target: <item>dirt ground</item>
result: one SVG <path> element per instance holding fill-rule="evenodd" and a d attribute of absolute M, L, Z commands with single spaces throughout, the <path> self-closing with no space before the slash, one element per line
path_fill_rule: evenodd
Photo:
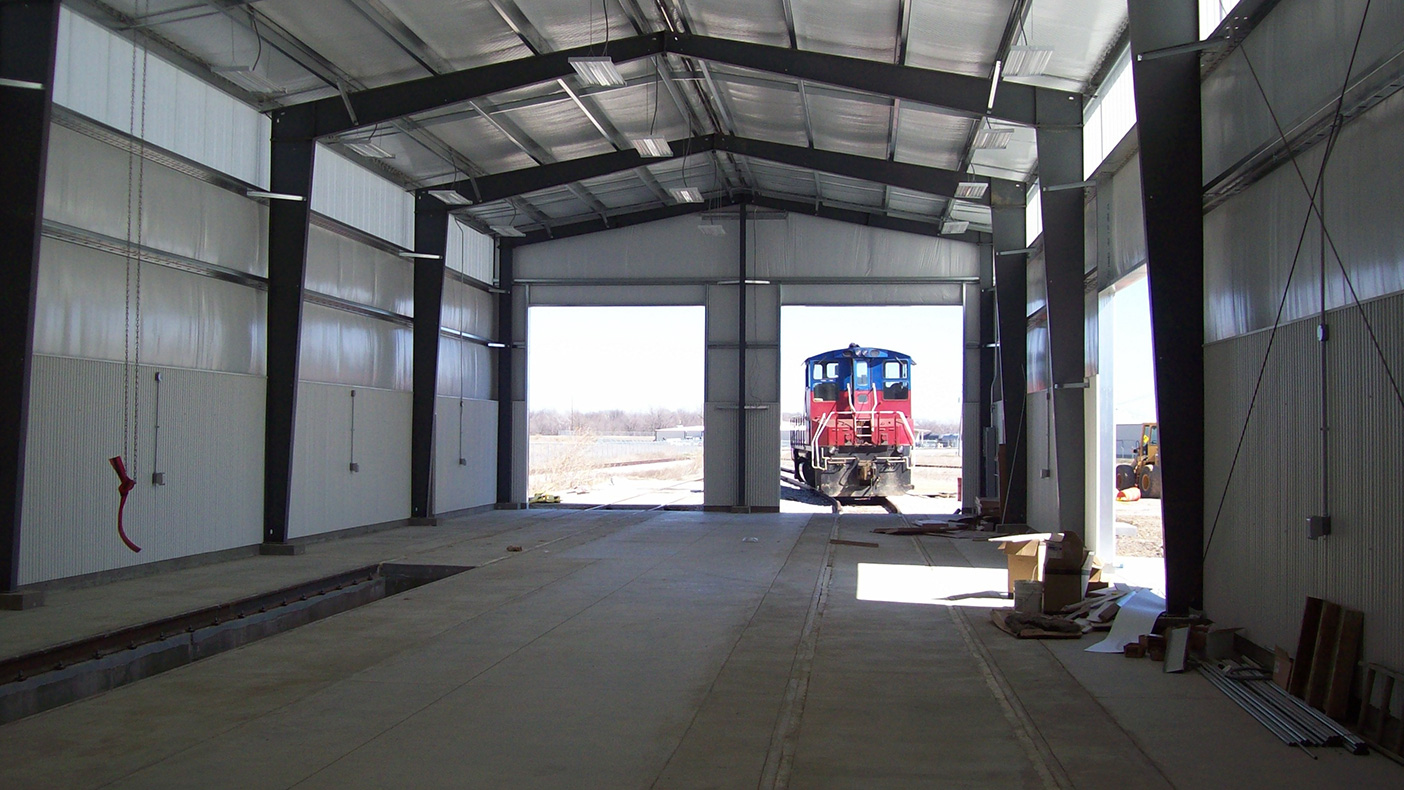
<path fill-rule="evenodd" d="M 1141 557 L 1164 557 L 1161 509 L 1159 499 L 1143 499 L 1133 502 L 1116 502 L 1114 506 L 1114 519 L 1119 527 L 1123 525 L 1132 527 L 1137 531 L 1134 536 L 1118 534 L 1116 538 L 1116 551 L 1118 556 Z"/>

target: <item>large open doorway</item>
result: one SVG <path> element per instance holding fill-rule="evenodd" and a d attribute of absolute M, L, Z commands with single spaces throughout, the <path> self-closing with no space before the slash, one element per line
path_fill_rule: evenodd
<path fill-rule="evenodd" d="M 806 375 L 804 360 L 817 354 L 847 347 L 850 343 L 899 352 L 911 356 L 910 400 L 917 443 L 913 450 L 912 490 L 901 505 L 906 512 L 954 512 L 960 508 L 961 447 L 963 308 L 958 306 L 789 306 L 781 307 L 781 372 L 782 424 L 779 444 L 782 469 L 782 509 L 805 509 L 812 500 L 793 479 L 790 431 L 804 426 Z"/>
<path fill-rule="evenodd" d="M 620 507 L 701 506 L 703 489 L 702 418 L 704 363 L 704 308 L 700 306 L 635 307 L 574 307 L 534 306 L 528 315 L 529 494 L 537 504 Z"/>

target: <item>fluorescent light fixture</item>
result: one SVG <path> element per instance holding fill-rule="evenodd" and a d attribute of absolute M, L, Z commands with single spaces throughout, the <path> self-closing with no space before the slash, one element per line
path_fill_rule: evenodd
<path fill-rule="evenodd" d="M 222 77 L 252 93 L 263 94 L 286 94 L 286 89 L 275 84 L 245 65 L 236 65 L 234 66 L 215 66 L 211 68 L 211 72 Z"/>
<path fill-rule="evenodd" d="M 1007 256 L 1029 254 L 1033 252 L 1038 248 L 1034 247 L 1022 248 L 995 252 L 995 256 Z"/>
<path fill-rule="evenodd" d="M 431 189 L 426 192 L 445 204 L 462 206 L 471 205 L 472 201 L 455 190 L 451 189 Z"/>
<path fill-rule="evenodd" d="M 703 223 L 698 226 L 698 231 L 705 236 L 718 237 L 726 235 L 726 230 L 724 226 L 720 224 L 707 223 Z"/>
<path fill-rule="evenodd" d="M 667 158 L 673 156 L 673 152 L 666 138 L 660 137 L 644 137 L 640 138 L 631 138 L 630 142 L 635 148 L 641 157 Z"/>
<path fill-rule="evenodd" d="M 961 220 L 947 220 L 942 224 L 941 233 L 944 235 L 958 235 L 966 232 L 969 228 L 970 222 Z"/>
<path fill-rule="evenodd" d="M 1045 193 L 1087 188 L 1097 186 L 1095 181 L 1088 180 L 1086 181 L 1055 185 L 1043 186 L 1041 190 Z"/>
<path fill-rule="evenodd" d="M 979 182 L 958 182 L 954 197 L 958 198 L 977 199 L 983 198 L 988 188 L 988 184 Z"/>
<path fill-rule="evenodd" d="M 525 233 L 513 225 L 489 225 L 490 230 L 501 237 L 507 237 L 520 238 L 525 236 Z"/>
<path fill-rule="evenodd" d="M 703 202 L 703 195 L 700 189 L 695 187 L 681 187 L 677 188 L 669 188 L 669 192 L 675 201 L 679 203 L 698 203 Z"/>
<path fill-rule="evenodd" d="M 486 343 L 486 347 L 493 348 L 506 348 L 507 344 L 495 341 L 490 341 Z"/>
<path fill-rule="evenodd" d="M 1006 76 L 1015 76 L 1032 77 L 1045 75 L 1054 50 L 1050 47 L 1030 46 L 1012 46 L 1009 50 L 1004 72 Z"/>
<path fill-rule="evenodd" d="M 1195 53 L 1218 48 L 1229 42 L 1227 38 L 1216 39 L 1212 38 L 1197 42 L 1172 46 L 1136 54 L 1137 62 L 1149 61 L 1180 54 L 1195 52 Z"/>
<path fill-rule="evenodd" d="M 1014 131 L 1012 127 L 998 127 L 990 125 L 982 125 L 976 132 L 971 146 L 975 149 L 1003 149 L 1007 148 Z"/>
<path fill-rule="evenodd" d="M 399 257 L 410 259 L 441 260 L 442 256 L 436 254 L 412 252 L 408 251 L 403 251 L 398 253 Z"/>
<path fill-rule="evenodd" d="M 300 202 L 305 200 L 304 196 L 298 195 L 257 190 L 246 190 L 246 196 L 252 198 L 260 198 L 272 200 L 283 200 Z"/>
<path fill-rule="evenodd" d="M 571 57 L 568 61 L 579 77 L 582 83 L 586 85 L 602 87 L 612 87 L 623 86 L 627 83 L 610 57 Z"/>
<path fill-rule="evenodd" d="M 41 83 L 29 81 L 6 78 L 0 78 L 0 87 L 7 87 L 20 89 L 39 90 L 44 90 L 45 86 Z"/>
<path fill-rule="evenodd" d="M 728 280 L 718 281 L 717 285 L 738 285 L 742 284 L 751 285 L 769 285 L 771 281 L 763 279 L 756 279 L 734 280 Z"/>
<path fill-rule="evenodd" d="M 990 89 L 987 104 L 987 109 L 993 109 L 997 91 L 1003 71 L 1003 62 L 996 59 L 990 85 Z"/>
<path fill-rule="evenodd" d="M 363 142 L 342 142 L 347 148 L 364 157 L 378 159 L 393 159 L 395 155 L 368 141 Z"/>

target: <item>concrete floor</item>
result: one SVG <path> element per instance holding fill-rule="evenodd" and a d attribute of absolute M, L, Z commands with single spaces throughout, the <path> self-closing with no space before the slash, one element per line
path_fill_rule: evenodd
<path fill-rule="evenodd" d="M 1404 787 L 1404 769 L 1379 756 L 1353 757 L 1338 749 L 1315 750 L 1318 760 L 1283 745 L 1198 675 L 1164 675 L 1158 663 L 1082 652 L 1092 639 L 1056 643 L 1013 640 L 989 624 L 985 600 L 937 600 L 1002 586 L 1001 555 L 984 542 L 874 535 L 869 531 L 898 517 L 818 514 L 742 515 L 628 511 L 529 511 L 475 515 L 436 527 L 405 528 L 311 546 L 301 557 L 256 557 L 51 595 L 40 610 L 0 613 L 0 652 L 12 655 L 43 645 L 381 560 L 480 566 L 471 571 L 125 687 L 0 727 L 0 787 L 301 787 L 600 787 L 973 787 Z M 830 538 L 878 542 L 878 548 L 830 544 Z"/>

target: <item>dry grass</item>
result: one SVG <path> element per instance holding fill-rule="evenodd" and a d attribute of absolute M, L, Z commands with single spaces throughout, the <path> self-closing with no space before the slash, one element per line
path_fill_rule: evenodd
<path fill-rule="evenodd" d="M 637 447 L 602 444 L 603 438 L 586 433 L 572 436 L 531 437 L 533 450 L 529 486 L 531 492 L 558 494 L 594 490 L 616 482 L 632 480 L 682 480 L 700 475 L 703 465 L 701 445 L 669 445 L 639 441 Z"/>

